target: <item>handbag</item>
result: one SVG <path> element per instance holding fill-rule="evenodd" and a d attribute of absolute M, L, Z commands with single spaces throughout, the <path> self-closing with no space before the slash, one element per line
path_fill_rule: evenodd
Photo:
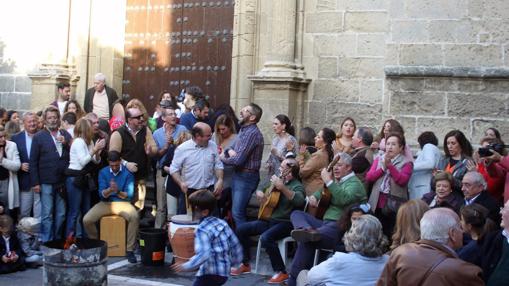
<path fill-rule="evenodd" d="M 97 183 L 96 183 L 94 178 L 93 177 L 90 173 L 86 174 L 82 174 L 75 177 L 74 176 L 73 185 L 82 190 L 91 191 L 89 192 L 96 191 L 97 191 Z"/>
<path fill-rule="evenodd" d="M 383 208 L 382 209 L 382 214 L 387 215 L 385 216 L 395 215 L 399 209 L 400 206 L 407 201 L 407 199 L 402 198 L 389 194 L 387 196 L 387 200 Z"/>

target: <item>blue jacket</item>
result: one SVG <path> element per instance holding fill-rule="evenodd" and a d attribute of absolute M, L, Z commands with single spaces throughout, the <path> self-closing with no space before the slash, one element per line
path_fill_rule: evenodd
<path fill-rule="evenodd" d="M 65 179 L 64 171 L 68 168 L 69 162 L 69 156 L 70 146 L 72 138 L 67 131 L 61 129 L 59 132 L 65 137 L 65 144 L 63 144 L 62 156 L 59 155 L 54 142 L 52 136 L 47 129 L 43 129 L 35 134 L 33 138 L 30 156 L 30 182 L 32 186 L 43 184 L 63 184 Z"/>
<path fill-rule="evenodd" d="M 17 144 L 19 154 L 21 163 L 29 163 L 29 155 L 27 152 L 26 143 L 26 139 L 25 135 L 26 131 L 22 131 L 12 136 L 11 141 Z M 27 191 L 31 188 L 30 177 L 30 173 L 24 171 L 20 169 L 17 173 L 18 175 L 19 189 L 23 191 Z"/>

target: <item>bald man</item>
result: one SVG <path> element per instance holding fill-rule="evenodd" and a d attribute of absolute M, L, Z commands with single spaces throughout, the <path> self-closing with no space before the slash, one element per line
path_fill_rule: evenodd
<path fill-rule="evenodd" d="M 139 108 L 129 108 L 126 113 L 127 123 L 116 129 L 111 135 L 109 147 L 109 151 L 118 151 L 121 155 L 123 167 L 127 168 L 134 175 L 136 188 L 135 197 L 135 206 L 141 210 L 144 208 L 146 189 L 145 181 L 147 176 L 149 157 L 157 155 L 157 147 L 150 130 L 146 125 L 144 119 L 144 114 Z"/>
<path fill-rule="evenodd" d="M 193 192 L 200 189 L 207 189 L 213 192 L 216 198 L 220 198 L 223 186 L 223 165 L 219 157 L 217 145 L 212 141 L 210 141 L 212 131 L 209 125 L 202 122 L 197 122 L 191 130 L 192 138 L 177 147 L 170 168 L 170 174 L 180 188 L 182 193 L 190 195 Z M 182 214 L 186 213 L 184 199 L 179 199 L 179 205 L 177 213 Z"/>
<path fill-rule="evenodd" d="M 424 286 L 439 285 L 485 285 L 481 277 L 482 271 L 479 267 L 459 259 L 454 250 L 463 246 L 463 232 L 458 215 L 453 211 L 447 208 L 435 208 L 426 212 L 420 221 L 420 227 L 421 235 L 418 241 L 404 244 L 393 250 L 387 263 L 377 283 L 378 286 L 403 285 L 420 285 Z"/>

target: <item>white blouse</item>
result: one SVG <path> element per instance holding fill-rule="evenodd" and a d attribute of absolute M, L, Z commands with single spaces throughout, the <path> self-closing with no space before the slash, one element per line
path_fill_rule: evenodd
<path fill-rule="evenodd" d="M 83 138 L 78 137 L 74 138 L 70 150 L 70 158 L 69 169 L 76 170 L 82 170 L 91 160 L 95 163 L 99 163 L 101 157 L 97 156 L 92 157 L 91 154 L 93 153 L 94 143 L 92 142 L 87 146 Z"/>

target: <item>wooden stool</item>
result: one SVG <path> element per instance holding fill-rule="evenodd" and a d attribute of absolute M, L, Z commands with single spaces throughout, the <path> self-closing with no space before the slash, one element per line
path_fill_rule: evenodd
<path fill-rule="evenodd" d="M 109 215 L 101 218 L 100 223 L 100 239 L 107 242 L 108 249 L 106 254 L 113 257 L 122 256 L 126 256 L 126 223 L 123 217 L 116 215 Z"/>

